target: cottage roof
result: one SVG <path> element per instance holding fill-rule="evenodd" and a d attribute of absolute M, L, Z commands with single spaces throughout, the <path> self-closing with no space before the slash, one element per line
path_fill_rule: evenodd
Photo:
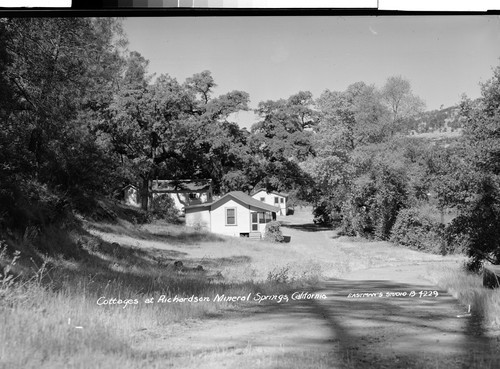
<path fill-rule="evenodd" d="M 252 192 L 252 196 L 256 194 L 261 191 L 264 191 L 269 194 L 273 194 L 288 198 L 289 194 L 287 193 L 285 193 L 276 191 L 272 191 L 268 192 L 265 188 L 258 188 Z"/>
<path fill-rule="evenodd" d="M 152 185 L 152 191 L 159 192 L 196 192 L 207 191 L 210 189 L 212 181 L 211 179 L 185 179 L 181 180 L 153 180 Z"/>
<path fill-rule="evenodd" d="M 187 206 L 186 209 L 201 208 L 205 208 L 210 207 L 212 210 L 219 203 L 221 203 L 229 197 L 231 197 L 253 207 L 263 210 L 273 212 L 279 212 L 280 208 L 267 204 L 255 199 L 241 191 L 233 191 L 226 194 L 219 199 L 211 203 L 206 203 L 197 205 Z"/>
<path fill-rule="evenodd" d="M 138 190 L 138 187 L 133 184 L 128 184 L 121 189 L 123 190 L 127 190 L 125 189 L 132 188 Z"/>

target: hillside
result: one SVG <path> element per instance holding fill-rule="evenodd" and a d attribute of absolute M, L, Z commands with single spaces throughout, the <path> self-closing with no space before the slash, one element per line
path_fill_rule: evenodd
<path fill-rule="evenodd" d="M 452 134 L 452 136 L 458 135 L 462 127 L 462 119 L 460 115 L 459 107 L 455 106 L 452 106 L 442 109 L 423 112 L 414 117 L 410 118 L 408 122 L 408 128 L 412 135 L 430 133 L 435 133 Z"/>

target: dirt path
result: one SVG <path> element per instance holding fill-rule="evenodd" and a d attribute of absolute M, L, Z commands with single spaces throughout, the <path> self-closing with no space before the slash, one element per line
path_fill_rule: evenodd
<path fill-rule="evenodd" d="M 443 261 L 438 257 L 422 255 L 421 260 L 413 260 L 407 265 L 388 266 L 355 270 L 339 279 L 330 279 L 316 293 L 326 298 L 293 300 L 292 293 L 313 293 L 313 291 L 290 291 L 288 302 L 260 304 L 242 304 L 234 307 L 235 313 L 226 318 L 192 323 L 178 327 L 176 335 L 153 331 L 151 338 L 142 339 L 137 348 L 169 353 L 171 367 L 196 368 L 367 368 L 498 368 L 498 342 L 488 337 L 479 320 L 473 317 L 448 294 L 434 287 L 425 277 L 428 266 Z M 315 246 L 311 252 L 317 252 L 319 248 L 343 247 L 347 252 L 358 247 L 326 230 L 314 232 L 295 223 L 296 227 L 290 227 L 287 231 L 299 245 L 303 241 Z M 390 296 L 391 293 L 406 293 L 406 296 Z"/>
<path fill-rule="evenodd" d="M 419 291 L 437 291 L 432 285 L 420 277 L 425 271 L 425 265 L 418 265 L 411 268 L 388 268 L 359 271 L 343 279 L 328 281 L 323 290 L 317 292 L 326 294 L 326 299 L 317 299 L 290 301 L 286 303 L 270 303 L 259 307 L 239 305 L 237 314 L 233 317 L 201 323 L 194 323 L 174 337 L 170 336 L 142 343 L 150 349 L 167 350 L 189 367 L 206 368 L 236 367 L 241 368 L 449 368 L 498 368 L 493 345 L 498 341 L 488 338 L 479 321 L 468 315 L 465 307 L 459 306 L 451 296 L 437 289 L 438 296 L 420 296 Z M 415 297 L 385 297 L 390 293 L 416 291 Z M 348 294 L 381 293 L 383 297 L 370 297 L 350 298 Z M 171 364 L 176 368 L 180 361 L 174 360 Z"/>
<path fill-rule="evenodd" d="M 353 273 L 340 280 L 329 281 L 326 286 L 327 301 L 311 302 L 312 311 L 326 319 L 333 335 L 337 335 L 340 342 L 341 351 L 351 353 L 350 360 L 356 368 L 429 368 L 448 366 L 454 368 L 474 368 L 480 366 L 482 361 L 494 363 L 493 340 L 488 338 L 479 320 L 467 313 L 466 307 L 460 306 L 452 296 L 438 289 L 424 279 L 427 265 L 423 264 L 411 266 L 369 269 Z M 396 297 L 398 293 L 408 295 Z M 416 296 L 411 297 L 413 290 Z"/>

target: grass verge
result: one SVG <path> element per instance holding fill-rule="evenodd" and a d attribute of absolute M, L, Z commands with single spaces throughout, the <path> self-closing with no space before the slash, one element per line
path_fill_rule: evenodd
<path fill-rule="evenodd" d="M 273 268 L 256 273 L 249 259 L 233 257 L 216 257 L 188 258 L 187 250 L 199 244 L 208 243 L 226 248 L 231 246 L 231 241 L 205 234 L 188 231 L 181 227 L 166 227 L 162 234 L 159 227 L 146 230 L 124 223 L 120 225 L 108 225 L 106 231 L 133 239 L 153 240 L 167 246 L 163 249 L 138 247 L 106 241 L 83 229 L 62 230 L 53 228 L 40 232 L 26 232 L 31 235 L 9 239 L 0 243 L 0 368 L 159 368 L 175 360 L 160 350 L 137 349 L 138 340 L 150 339 L 161 331 L 161 339 L 170 339 L 187 324 L 211 317 L 227 314 L 241 302 L 215 301 L 215 296 L 246 296 L 251 293 L 276 294 L 313 283 L 318 280 L 318 270 L 314 269 L 309 272 L 288 267 Z M 250 241 L 246 247 L 254 247 Z M 174 262 L 182 260 L 182 265 Z"/>
<path fill-rule="evenodd" d="M 500 290 L 496 289 L 490 289 L 483 287 L 481 275 L 473 273 L 467 271 L 464 266 L 442 266 L 438 269 L 429 270 L 429 278 L 440 287 L 447 290 L 453 296 L 462 304 L 467 307 L 470 305 L 470 312 L 481 319 L 485 328 L 500 329 Z"/>

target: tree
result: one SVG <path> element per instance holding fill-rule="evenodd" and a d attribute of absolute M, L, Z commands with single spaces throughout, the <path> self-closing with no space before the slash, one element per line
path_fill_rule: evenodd
<path fill-rule="evenodd" d="M 251 189 L 258 186 L 271 190 L 289 191 L 311 183 L 311 179 L 302 169 L 300 163 L 315 155 L 313 144 L 313 130 L 318 120 L 318 114 L 313 105 L 312 93 L 302 91 L 286 99 L 261 101 L 255 111 L 260 117 L 260 121 L 252 126 L 252 134 L 248 141 L 251 158 L 249 156 L 247 162 L 251 163 L 251 175 L 246 176 L 250 179 Z"/>
<path fill-rule="evenodd" d="M 351 85 L 344 91 L 334 91 L 326 90 L 316 102 L 320 117 L 315 140 L 316 157 L 309 160 L 305 167 L 308 172 L 315 180 L 318 186 L 319 197 L 317 200 L 324 211 L 329 212 L 334 219 L 342 213 L 343 204 L 352 188 L 358 166 L 363 164 L 359 162 L 359 150 L 367 145 L 380 143 L 387 139 L 387 125 L 389 112 L 382 103 L 380 94 L 374 86 L 369 86 L 362 82 L 358 82 Z M 328 217 L 326 214 L 322 217 L 327 221 Z"/>
<path fill-rule="evenodd" d="M 464 154 L 461 158 L 462 164 L 459 180 L 461 184 L 463 196 L 455 199 L 455 204 L 459 211 L 459 215 L 453 221 L 448 232 L 456 238 L 457 235 L 464 239 L 470 259 L 469 268 L 477 270 L 485 259 L 495 264 L 500 264 L 500 208 L 500 66 L 494 70 L 493 78 L 481 85 L 482 98 L 475 102 L 464 98 L 461 104 L 461 113 L 464 118 Z"/>
<path fill-rule="evenodd" d="M 100 112 L 105 109 L 116 86 L 116 81 L 121 69 L 121 53 L 125 42 L 121 34 L 120 22 L 114 19 L 56 18 L 13 18 L 1 20 L 0 50 L 3 54 L 0 69 L 2 81 L 9 81 L 0 89 L 8 88 L 10 94 L 0 93 L 2 143 L 6 143 L 9 153 L 4 163 L 7 170 L 0 184 L 6 191 L 6 211 L 12 216 L 8 217 L 21 228 L 29 222 L 41 222 L 42 217 L 35 216 L 36 208 L 48 209 L 56 203 L 84 204 L 80 197 L 90 197 L 97 191 L 108 191 L 112 176 L 112 157 L 109 153 L 106 141 L 95 132 L 95 125 L 100 117 Z"/>
<path fill-rule="evenodd" d="M 393 152 L 400 152 L 395 132 L 400 131 L 402 122 L 421 108 L 420 100 L 412 94 L 409 82 L 401 77 L 390 77 L 381 91 L 374 86 L 359 82 L 352 84 L 344 91 L 325 91 L 316 102 L 320 115 L 315 142 L 316 157 L 308 162 L 305 166 L 318 185 L 318 205 L 323 219 L 342 217 L 345 230 L 352 233 L 375 236 L 387 240 L 398 211 L 409 201 L 408 171 L 401 158 Z"/>
<path fill-rule="evenodd" d="M 255 112 L 261 117 L 261 120 L 252 126 L 253 140 L 253 146 L 255 150 L 259 149 L 265 157 L 270 160 L 280 160 L 284 158 L 292 158 L 301 161 L 310 156 L 314 155 L 311 139 L 312 135 L 311 129 L 317 125 L 317 113 L 312 106 L 313 102 L 311 93 L 302 91 L 284 100 L 270 101 L 260 102 Z"/>
<path fill-rule="evenodd" d="M 404 126 L 408 118 L 409 118 L 421 112 L 425 106 L 425 102 L 417 96 L 413 94 L 410 82 L 406 79 L 400 76 L 393 76 L 388 79 L 381 92 L 384 100 L 391 113 L 392 123 L 390 127 L 390 134 L 393 135 L 397 132 L 405 130 Z"/>
<path fill-rule="evenodd" d="M 240 168 L 245 154 L 246 138 L 236 124 L 228 121 L 228 117 L 233 113 L 247 108 L 249 97 L 247 93 L 240 91 L 234 91 L 215 97 L 211 96 L 216 85 L 208 71 L 196 74 L 181 84 L 168 75 L 160 75 L 153 84 L 149 84 L 146 71 L 147 63 L 137 52 L 130 56 L 122 87 L 117 95 L 111 108 L 111 119 L 104 121 L 101 129 L 109 135 L 117 153 L 121 155 L 123 165 L 130 174 L 131 179 L 135 176 L 142 182 L 142 207 L 148 209 L 150 181 L 155 178 L 213 178 L 216 192 L 220 191 L 224 176 L 228 172 Z M 126 76 L 134 76 L 138 78 L 131 79 Z"/>

